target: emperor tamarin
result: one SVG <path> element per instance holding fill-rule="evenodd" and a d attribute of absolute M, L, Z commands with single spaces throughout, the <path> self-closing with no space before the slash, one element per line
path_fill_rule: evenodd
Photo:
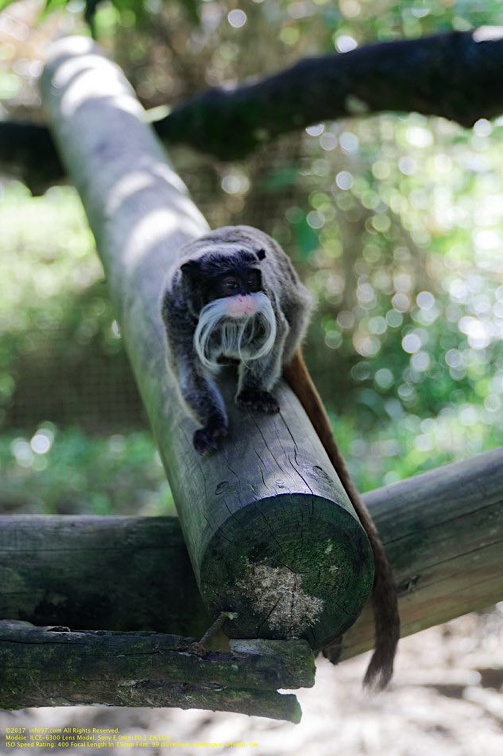
<path fill-rule="evenodd" d="M 301 402 L 343 484 L 369 538 L 374 553 L 375 575 L 372 595 L 376 636 L 375 650 L 365 677 L 365 684 L 385 687 L 392 675 L 393 662 L 400 631 L 396 592 L 391 569 L 375 526 L 349 475 L 333 436 L 328 418 L 302 357 L 301 346 L 312 309 L 312 296 L 301 283 L 286 254 L 272 238 L 260 230 L 245 225 L 217 229 L 188 244 L 181 260 L 171 271 L 162 300 L 162 314 L 167 336 L 169 364 L 176 376 L 183 399 L 200 425 L 193 437 L 194 448 L 201 454 L 216 450 L 228 431 L 227 412 L 214 377 L 226 362 L 238 363 L 237 405 L 268 413 L 279 412 L 279 405 L 272 392 L 282 374 Z M 324 653 L 331 659 L 332 653 L 329 647 Z"/>

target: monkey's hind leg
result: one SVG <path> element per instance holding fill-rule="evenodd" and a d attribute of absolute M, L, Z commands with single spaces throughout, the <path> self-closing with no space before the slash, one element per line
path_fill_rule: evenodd
<path fill-rule="evenodd" d="M 211 451 L 215 451 L 219 448 L 220 440 L 228 435 L 228 427 L 224 425 L 219 417 L 209 417 L 205 425 L 194 432 L 193 439 L 193 445 L 196 451 L 201 455 Z"/>
<path fill-rule="evenodd" d="M 238 391 L 236 397 L 236 403 L 238 407 L 247 408 L 269 414 L 279 413 L 280 406 L 277 400 L 270 391 L 277 381 L 281 373 L 281 349 L 276 345 L 272 352 L 262 358 L 245 363 L 241 363 L 239 373 Z"/>

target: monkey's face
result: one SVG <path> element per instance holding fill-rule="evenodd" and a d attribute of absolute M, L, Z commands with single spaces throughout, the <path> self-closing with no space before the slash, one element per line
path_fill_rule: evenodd
<path fill-rule="evenodd" d="M 239 266 L 228 272 L 213 278 L 209 278 L 207 282 L 207 303 L 219 298 L 239 296 L 245 296 L 262 290 L 262 282 L 261 271 L 257 268 Z"/>
<path fill-rule="evenodd" d="M 229 316 L 234 317 L 239 317 L 242 309 L 244 314 L 249 314 L 252 306 L 252 295 L 262 291 L 262 274 L 260 268 L 260 262 L 265 258 L 265 252 L 261 250 L 254 252 L 243 250 L 233 250 L 229 252 L 212 250 L 198 258 L 190 260 L 182 264 L 181 269 L 193 313 L 197 316 L 202 308 L 211 302 L 219 299 L 236 300 L 229 304 Z"/>
<path fill-rule="evenodd" d="M 264 250 L 257 252 L 240 251 L 225 254 L 212 251 L 202 257 L 188 261 L 180 267 L 188 285 L 193 314 L 199 318 L 194 337 L 194 345 L 202 363 L 210 369 L 218 369 L 222 358 L 236 359 L 246 361 L 257 359 L 268 353 L 273 347 L 276 335 L 276 321 L 271 303 L 262 288 L 262 275 L 259 265 L 265 256 Z"/>
<path fill-rule="evenodd" d="M 250 267 L 235 270 L 209 281 L 209 285 L 206 293 L 205 304 L 220 299 L 226 300 L 226 307 L 229 318 L 237 318 L 252 315 L 257 311 L 257 298 L 252 295 L 262 291 L 262 281 L 260 269 Z"/>

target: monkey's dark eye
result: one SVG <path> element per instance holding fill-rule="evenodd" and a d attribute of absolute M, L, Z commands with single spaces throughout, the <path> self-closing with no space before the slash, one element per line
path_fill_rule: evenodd
<path fill-rule="evenodd" d="M 247 279 L 247 285 L 250 292 L 254 293 L 260 291 L 262 287 L 260 271 L 255 270 L 250 272 Z"/>
<path fill-rule="evenodd" d="M 222 296 L 231 296 L 237 293 L 239 289 L 239 283 L 237 278 L 231 276 L 227 276 L 221 280 L 219 289 L 220 288 Z"/>

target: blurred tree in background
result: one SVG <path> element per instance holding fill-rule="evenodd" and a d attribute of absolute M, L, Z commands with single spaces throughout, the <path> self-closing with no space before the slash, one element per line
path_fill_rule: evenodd
<path fill-rule="evenodd" d="M 501 122 L 480 119 L 470 131 L 443 119 L 410 114 L 377 116 L 325 123 L 274 140 L 240 162 L 221 162 L 180 146 L 170 150 L 170 158 L 212 226 L 243 222 L 263 229 L 278 238 L 319 300 L 306 347 L 308 363 L 333 419 L 334 429 L 357 483 L 364 491 L 503 443 L 503 278 L 502 241 L 503 173 L 500 156 Z M 146 425 L 82 209 L 73 189 L 56 186 L 37 198 L 11 177 L 0 177 L 0 420 L 2 427 L 0 461 L 5 475 L 0 507 L 14 511 L 159 513 L 169 507 L 169 493 Z M 36 83 L 47 43 L 63 33 L 83 32 L 85 13 L 97 38 L 124 69 L 145 107 L 157 113 L 211 86 L 226 86 L 279 70 L 305 56 L 337 51 L 343 53 L 373 41 L 415 38 L 436 32 L 463 31 L 500 22 L 501 3 L 458 0 L 305 0 L 181 1 L 48 2 L 0 0 L 1 115 L 41 121 Z"/>

